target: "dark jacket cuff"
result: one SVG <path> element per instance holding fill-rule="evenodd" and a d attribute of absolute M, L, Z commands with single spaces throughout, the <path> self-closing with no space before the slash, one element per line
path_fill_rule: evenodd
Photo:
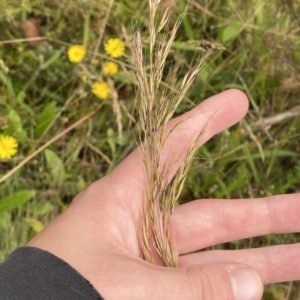
<path fill-rule="evenodd" d="M 94 300 L 104 300 L 94 288 L 91 283 L 67 263 L 49 252 L 33 247 L 23 247 L 14 251 L 4 262 L 0 264 L 0 299 L 3 300 L 60 300 L 81 300 L 85 299 Z"/>

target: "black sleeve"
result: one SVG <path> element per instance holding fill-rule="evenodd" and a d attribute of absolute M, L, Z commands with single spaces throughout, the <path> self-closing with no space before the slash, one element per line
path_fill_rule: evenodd
<path fill-rule="evenodd" d="M 23 247 L 14 251 L 4 262 L 0 264 L 0 300 L 81 300 L 85 299 L 92 300 L 104 300 L 94 288 L 89 281 L 88 281 L 67 263 L 59 258 L 48 252 L 34 247 Z"/>

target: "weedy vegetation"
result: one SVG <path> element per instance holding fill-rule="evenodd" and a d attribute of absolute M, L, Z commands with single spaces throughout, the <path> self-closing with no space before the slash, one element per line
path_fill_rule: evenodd
<path fill-rule="evenodd" d="M 166 266 L 176 266 L 176 254 L 173 250 L 168 224 L 174 205 L 200 198 L 238 198 L 261 197 L 275 194 L 300 192 L 300 117 L 299 95 L 300 87 L 300 3 L 294 0 L 272 1 L 253 0 L 249 1 L 193 0 L 163 0 L 149 11 L 156 14 L 156 19 L 148 16 L 148 1 L 128 0 L 78 0 L 74 1 L 16 0 L 2 0 L 0 6 L 0 135 L 13 137 L 18 145 L 16 155 L 0 160 L 0 261 L 17 247 L 23 245 L 69 205 L 75 195 L 91 183 L 110 172 L 114 166 L 136 147 L 135 136 L 138 142 L 145 140 L 140 147 L 150 184 L 145 209 L 144 228 L 144 256 L 151 262 L 152 252 L 145 241 L 154 223 L 160 222 L 162 230 L 151 234 L 157 239 L 156 248 Z M 238 88 L 247 94 L 250 104 L 249 114 L 241 123 L 220 134 L 194 152 L 200 133 L 195 135 L 195 143 L 187 155 L 187 160 L 173 181 L 165 182 L 160 179 L 172 166 L 160 166 L 159 155 L 166 138 L 174 129 L 164 126 L 170 118 L 181 114 L 208 97 L 229 88 Z M 238 249 L 299 242 L 299 234 L 269 235 L 212 246 L 213 249 Z M 264 296 L 264 300 L 300 300 L 299 282 L 269 285 Z M 86 51 L 81 61 L 71 61 L 67 51 L 74 45 L 82 45 Z M 120 57 L 106 45 L 110 39 L 117 39 L 125 44 Z M 138 32 L 132 29 L 132 24 L 138 24 Z M 212 49 L 208 60 L 204 57 Z M 151 122 L 146 118 L 151 111 Z M 10 154 L 14 153 L 12 141 Z M 192 165 L 190 157 L 196 157 Z M 145 158 L 151 157 L 150 164 Z"/>

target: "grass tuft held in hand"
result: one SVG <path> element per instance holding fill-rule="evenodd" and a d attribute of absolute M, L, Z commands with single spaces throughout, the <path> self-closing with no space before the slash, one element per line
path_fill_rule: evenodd
<path fill-rule="evenodd" d="M 144 55 L 141 33 L 140 29 L 136 31 L 132 48 L 138 86 L 136 101 L 140 126 L 139 139 L 141 156 L 143 161 L 148 181 L 148 186 L 144 203 L 144 212 L 141 237 L 141 249 L 144 259 L 150 262 L 154 262 L 154 258 L 158 255 L 165 266 L 170 267 L 178 267 L 178 256 L 174 244 L 169 224 L 173 210 L 182 190 L 188 172 L 198 147 L 200 139 L 205 129 L 197 133 L 190 147 L 185 154 L 184 160 L 171 181 L 166 177 L 175 166 L 162 164 L 161 156 L 166 142 L 170 134 L 179 127 L 184 121 L 169 129 L 167 125 L 179 105 L 184 98 L 205 61 L 210 53 L 210 50 L 200 58 L 196 59 L 194 65 L 190 66 L 186 74 L 176 81 L 173 93 L 162 88 L 162 80 L 165 64 L 175 38 L 178 29 L 182 22 L 184 15 L 180 16 L 173 27 L 169 30 L 170 9 L 167 9 L 159 22 L 157 15 L 160 0 L 149 0 L 149 51 Z M 150 239 L 154 239 L 155 249 L 150 245 Z"/>

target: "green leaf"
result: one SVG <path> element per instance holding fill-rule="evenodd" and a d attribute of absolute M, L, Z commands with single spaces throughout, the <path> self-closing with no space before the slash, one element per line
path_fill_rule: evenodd
<path fill-rule="evenodd" d="M 4 211 L 12 210 L 24 204 L 34 197 L 35 197 L 36 193 L 37 192 L 28 190 L 24 190 L 13 194 L 1 200 L 0 201 L 0 213 Z"/>
<path fill-rule="evenodd" d="M 222 42 L 225 43 L 234 39 L 239 35 L 241 29 L 241 25 L 237 24 L 231 24 L 223 29 L 221 39 Z"/>
<path fill-rule="evenodd" d="M 180 13 L 181 13 L 185 14 L 183 18 L 183 24 L 187 35 L 190 41 L 195 39 L 194 34 L 193 28 L 191 23 L 189 14 L 186 13 L 187 5 L 186 1 L 182 0 L 179 0 L 179 7 Z"/>
<path fill-rule="evenodd" d="M 22 127 L 22 123 L 21 118 L 17 112 L 13 109 L 11 109 L 8 114 L 8 118 L 11 126 L 14 130 L 20 130 Z"/>
<path fill-rule="evenodd" d="M 44 228 L 44 224 L 38 220 L 36 219 L 28 218 L 24 218 L 24 222 L 25 220 L 37 234 L 38 233 L 41 232 Z"/>
<path fill-rule="evenodd" d="M 199 47 L 198 45 L 187 42 L 175 41 L 174 41 L 172 45 L 172 48 L 180 50 L 191 51 L 195 52 L 196 51 L 200 48 Z M 200 44 L 199 42 L 198 44 Z"/>
<path fill-rule="evenodd" d="M 41 97 L 48 97 L 50 99 L 54 100 L 58 103 L 60 103 L 64 104 L 65 102 L 65 98 L 63 97 L 59 94 L 55 92 L 51 91 L 46 87 L 44 87 L 41 92 Z"/>
<path fill-rule="evenodd" d="M 41 69 L 44 70 L 46 69 L 58 59 L 61 55 L 65 49 L 65 47 L 62 47 L 61 49 L 55 52 L 53 56 L 52 56 L 46 61 L 42 64 Z"/>
<path fill-rule="evenodd" d="M 76 190 L 78 193 L 85 189 L 87 185 L 85 181 L 82 176 L 78 176 L 76 182 Z"/>
<path fill-rule="evenodd" d="M 38 118 L 37 125 L 37 127 L 35 131 L 35 138 L 38 138 L 42 136 L 54 119 L 55 118 L 56 110 L 56 102 L 54 101 L 50 102 L 43 111 Z"/>
<path fill-rule="evenodd" d="M 45 155 L 48 166 L 50 168 L 53 179 L 57 184 L 60 184 L 64 178 L 65 176 L 65 172 L 64 165 L 60 157 L 54 152 L 52 150 L 46 149 L 45 151 Z"/>
<path fill-rule="evenodd" d="M 23 129 L 16 135 L 16 136 L 19 142 L 22 143 L 23 143 L 28 140 L 28 136 L 26 131 Z"/>
<path fill-rule="evenodd" d="M 51 214 L 49 213 L 53 212 L 56 207 L 57 206 L 55 206 L 49 202 L 40 203 L 40 202 L 33 201 L 33 202 L 27 204 L 26 208 L 26 212 L 30 213 L 31 214 L 41 216 L 47 214 Z"/>
<path fill-rule="evenodd" d="M 18 141 L 22 143 L 22 142 L 26 141 L 28 137 L 27 134 L 26 130 L 22 128 L 22 122 L 21 118 L 17 112 L 15 110 L 11 109 L 8 114 L 8 117 L 10 125 L 10 134 L 12 134 Z"/>
<path fill-rule="evenodd" d="M 18 94 L 16 100 L 18 104 L 32 116 L 36 115 L 35 114 L 29 105 L 25 103 L 26 95 L 26 94 L 22 89 Z"/>
<path fill-rule="evenodd" d="M 129 75 L 128 72 L 121 71 L 119 72 L 113 76 L 115 80 L 123 83 L 132 83 L 132 80 Z"/>
<path fill-rule="evenodd" d="M 2 72 L 0 70 L 0 82 L 1 80 L 6 87 L 7 89 L 7 95 L 12 98 L 15 98 L 16 97 L 15 93 L 11 79 Z"/>
<path fill-rule="evenodd" d="M 6 231 L 10 230 L 12 226 L 12 222 L 11 213 L 7 211 L 3 211 L 5 212 L 1 212 L 0 217 L 0 232 L 3 233 Z"/>

